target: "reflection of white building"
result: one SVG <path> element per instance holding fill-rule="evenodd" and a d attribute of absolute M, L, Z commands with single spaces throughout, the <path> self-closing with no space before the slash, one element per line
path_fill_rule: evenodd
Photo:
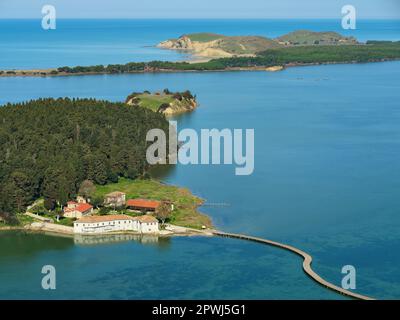
<path fill-rule="evenodd" d="M 123 242 L 132 241 L 136 241 L 145 244 L 151 244 L 158 243 L 158 234 L 145 234 L 123 233 L 125 234 L 119 233 L 109 234 L 74 234 L 74 243 L 81 245 L 93 245 L 102 244 Z"/>
<path fill-rule="evenodd" d="M 74 233 L 81 234 L 89 234 L 130 231 L 141 233 L 159 233 L 159 227 L 158 220 L 154 217 L 149 215 L 136 217 L 132 217 L 125 215 L 107 215 L 105 216 L 88 216 L 74 222 Z"/>

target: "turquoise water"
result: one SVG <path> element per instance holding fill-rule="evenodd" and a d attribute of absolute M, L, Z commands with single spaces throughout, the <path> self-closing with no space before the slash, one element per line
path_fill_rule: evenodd
<path fill-rule="evenodd" d="M 279 73 L 254 72 L 142 74 L 38 78 L 0 78 L 0 104 L 47 96 L 92 97 L 120 101 L 133 91 L 170 89 L 175 91 L 188 89 L 197 94 L 200 105 L 196 112 L 178 117 L 178 128 L 255 128 L 255 170 L 253 176 L 235 177 L 233 166 L 178 166 L 158 176 L 170 183 L 185 186 L 209 202 L 200 209 L 211 216 L 216 226 L 223 230 L 262 236 L 297 246 L 313 255 L 315 271 L 340 286 L 342 265 L 355 265 L 357 272 L 357 292 L 380 298 L 398 298 L 400 294 L 400 240 L 398 235 L 400 228 L 400 104 L 400 61 L 368 64 L 319 66 L 291 68 Z M 88 246 L 76 243 L 71 239 L 55 239 L 40 235 L 9 234 L 0 234 L 0 298 L 177 298 L 338 299 L 342 298 L 315 284 L 301 270 L 301 260 L 292 254 L 261 245 L 226 239 L 178 238 L 146 245 L 133 241 Z M 40 289 L 40 269 L 45 263 L 57 266 L 59 286 L 56 291 L 49 293 Z M 18 243 L 12 249 L 9 243 Z M 212 203 L 225 203 L 221 207 Z"/>
<path fill-rule="evenodd" d="M 0 291 L 0 299 L 19 299 L 23 298 L 44 299 L 219 299 L 274 299 L 288 297 L 299 299 L 311 298 L 318 299 L 342 298 L 313 283 L 308 277 L 299 270 L 301 261 L 296 257 L 276 249 L 236 240 L 229 240 L 217 238 L 183 238 L 161 239 L 157 242 L 143 243 L 134 240 L 98 245 L 90 245 L 74 244 L 74 240 L 42 235 L 33 235 L 14 233 L 0 233 L 0 278 L 2 285 Z M 56 269 L 57 290 L 47 291 L 41 288 L 42 266 L 52 264 Z M 8 245 L 13 248 L 7 250 Z"/>
<path fill-rule="evenodd" d="M 308 29 L 316 31 L 335 31 L 347 35 L 352 35 L 363 41 L 374 39 L 399 40 L 400 20 L 358 20 L 357 30 L 342 30 L 341 25 L 341 20 L 239 20 L 103 20 L 69 20 L 57 19 L 57 30 L 42 30 L 40 20 L 0 20 L 0 69 L 24 69 L 57 67 L 64 66 L 105 64 L 114 63 L 124 63 L 134 61 L 165 60 L 177 60 L 188 59 L 186 55 L 166 50 L 159 50 L 152 47 L 161 41 L 171 38 L 176 38 L 184 33 L 203 32 L 212 32 L 230 35 L 260 35 L 270 37 L 276 37 L 297 29 Z"/>

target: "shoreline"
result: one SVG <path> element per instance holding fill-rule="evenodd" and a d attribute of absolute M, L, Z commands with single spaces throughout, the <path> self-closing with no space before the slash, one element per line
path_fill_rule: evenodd
<path fill-rule="evenodd" d="M 74 233 L 72 227 L 68 227 L 51 223 L 38 222 L 34 222 L 23 226 L 0 226 L 0 232 L 5 231 L 23 231 L 35 233 L 47 234 L 51 234 L 57 236 L 67 236 L 71 237 L 78 236 L 92 237 L 101 236 L 127 235 L 146 236 L 164 237 L 183 236 L 214 236 L 213 232 L 206 230 L 199 230 L 191 228 L 172 225 L 168 225 L 170 228 L 170 230 L 163 229 L 158 233 L 144 234 L 132 231 L 119 231 L 102 233 L 88 234 Z M 65 229 L 70 228 L 70 230 Z"/>
<path fill-rule="evenodd" d="M 228 67 L 224 69 L 208 70 L 199 70 L 191 69 L 187 70 L 169 69 L 148 70 L 132 71 L 116 73 L 106 72 L 80 72 L 72 73 L 64 72 L 50 73 L 53 71 L 57 71 L 57 68 L 24 70 L 25 69 L 5 70 L 0 70 L 0 78 L 23 77 L 38 77 L 42 78 L 51 77 L 76 76 L 106 75 L 142 74 L 157 73 L 198 73 L 221 72 L 250 71 L 267 71 L 271 68 L 283 67 L 283 70 L 287 68 L 298 67 L 332 65 L 339 65 L 362 64 L 386 62 L 400 61 L 400 58 L 386 59 L 387 58 L 361 62 L 356 61 L 338 62 L 322 62 L 300 63 L 290 63 L 279 65 L 242 67 Z M 14 72 L 12 73 L 6 73 L 8 72 Z"/>

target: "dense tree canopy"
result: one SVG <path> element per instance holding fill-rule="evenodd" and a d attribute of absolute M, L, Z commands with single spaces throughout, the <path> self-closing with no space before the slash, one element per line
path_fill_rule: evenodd
<path fill-rule="evenodd" d="M 89 99 L 41 99 L 19 104 L 10 104 L 0 107 L 0 143 L 2 152 L 0 154 L 0 212 L 20 212 L 34 199 L 43 195 L 49 207 L 54 203 L 63 204 L 76 195 L 83 181 L 90 180 L 98 184 L 103 184 L 117 180 L 119 176 L 134 178 L 146 172 L 147 164 L 145 157 L 147 144 L 145 140 L 147 131 L 153 128 L 160 128 L 168 132 L 168 123 L 163 116 L 146 109 L 131 106 L 121 103 L 114 103 Z"/>

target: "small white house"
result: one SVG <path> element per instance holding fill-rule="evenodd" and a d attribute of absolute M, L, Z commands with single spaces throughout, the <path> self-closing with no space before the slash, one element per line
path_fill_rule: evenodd
<path fill-rule="evenodd" d="M 98 234 L 112 232 L 116 232 L 131 231 L 141 233 L 158 233 L 159 229 L 158 220 L 152 216 L 148 216 L 132 217 L 125 215 L 108 215 L 104 216 L 88 216 L 78 220 L 74 222 L 74 233 L 81 234 Z"/>
<path fill-rule="evenodd" d="M 105 195 L 104 198 L 104 203 L 106 206 L 117 207 L 121 207 L 125 206 L 126 200 L 126 194 L 122 192 L 116 191 Z"/>

